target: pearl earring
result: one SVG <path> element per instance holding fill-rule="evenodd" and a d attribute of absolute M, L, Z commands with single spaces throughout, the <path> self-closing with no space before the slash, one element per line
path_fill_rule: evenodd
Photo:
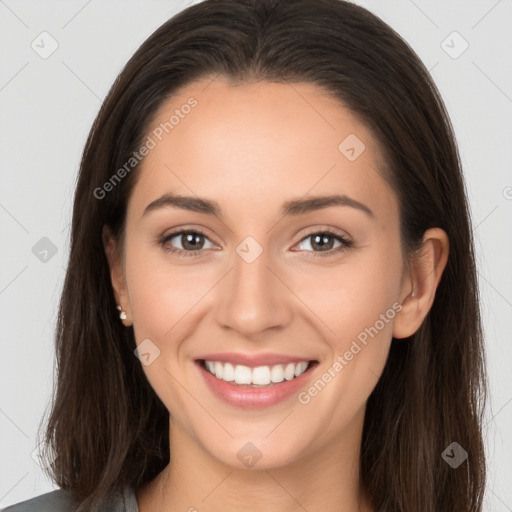
<path fill-rule="evenodd" d="M 120 313 L 119 312 L 119 317 L 121 320 L 125 320 L 127 317 L 126 311 L 122 310 L 121 306 L 117 305 L 117 309 Z"/>

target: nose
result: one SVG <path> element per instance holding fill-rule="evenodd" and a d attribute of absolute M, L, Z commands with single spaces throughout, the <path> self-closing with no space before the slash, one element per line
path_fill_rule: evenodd
<path fill-rule="evenodd" d="M 283 329 L 291 322 L 293 293 L 287 285 L 285 276 L 280 275 L 279 266 L 272 262 L 268 251 L 264 251 L 252 262 L 241 257 L 238 253 L 234 253 L 232 269 L 223 280 L 217 291 L 218 295 L 216 314 L 216 320 L 223 329 L 232 329 L 245 338 L 255 339 L 268 330 L 278 330 Z"/>

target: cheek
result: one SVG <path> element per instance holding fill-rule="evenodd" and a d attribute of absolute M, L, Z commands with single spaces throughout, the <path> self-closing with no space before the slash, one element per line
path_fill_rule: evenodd
<path fill-rule="evenodd" d="M 302 390 L 298 397 L 299 402 L 309 414 L 324 415 L 324 435 L 328 436 L 347 426 L 363 407 L 376 385 L 385 366 L 392 338 L 393 321 L 397 311 L 390 299 L 385 299 L 388 294 L 387 289 L 379 289 L 374 283 L 366 290 L 361 290 L 356 294 L 349 296 L 351 280 L 345 280 L 347 293 L 333 293 L 328 312 L 324 310 L 322 319 L 334 330 L 334 334 L 323 338 L 328 347 L 328 354 L 321 372 L 308 388 Z M 364 280 L 360 280 L 357 284 L 364 287 Z"/>
<path fill-rule="evenodd" d="M 143 248 L 143 243 L 130 245 L 127 241 L 126 273 L 135 332 L 137 341 L 148 338 L 161 342 L 172 337 L 175 333 L 174 329 L 185 318 L 211 287 L 212 277 L 206 266 L 185 264 L 181 265 L 172 265 L 163 249 L 151 250 Z"/>
<path fill-rule="evenodd" d="M 326 336 L 333 339 L 333 348 L 342 351 L 348 340 L 354 339 L 367 328 L 373 326 L 392 305 L 398 296 L 401 279 L 401 255 L 398 243 L 391 243 L 383 238 L 370 247 L 351 252 L 337 262 L 327 264 L 298 262 L 295 268 L 281 268 L 282 277 L 310 311 L 303 312 Z M 171 264 L 170 259 L 163 250 L 148 250 L 142 242 L 134 243 L 127 239 L 126 273 L 137 343 L 146 338 L 164 341 L 174 337 L 189 325 L 199 305 L 218 280 L 220 269 L 207 262 L 195 263 Z M 392 331 L 391 321 L 382 329 L 385 337 Z M 292 302 L 284 290 L 282 300 Z"/>
<path fill-rule="evenodd" d="M 135 339 L 138 346 L 142 343 L 146 343 L 145 347 L 150 347 L 151 359 L 150 364 L 143 364 L 142 368 L 152 388 L 169 410 L 178 411 L 182 414 L 187 410 L 187 395 L 183 394 L 179 383 L 183 381 L 184 354 L 180 340 L 187 338 L 193 331 L 191 320 L 194 313 L 194 306 L 208 290 L 206 284 L 209 280 L 199 272 L 193 271 L 191 266 L 171 266 L 158 251 L 143 249 L 143 243 L 131 243 L 127 240 L 126 249 L 126 271 Z M 146 339 L 152 341 L 148 346 Z"/>
<path fill-rule="evenodd" d="M 307 390 L 304 401 L 321 394 L 323 404 L 334 413 L 333 418 L 346 417 L 360 408 L 375 386 L 385 365 L 391 342 L 394 319 L 401 307 L 398 302 L 401 280 L 402 262 L 399 244 L 382 244 L 379 250 L 366 250 L 351 256 L 338 266 L 308 274 L 306 271 L 300 275 L 304 286 L 298 294 L 307 298 L 307 304 L 318 318 L 317 324 L 326 335 L 324 339 L 328 346 L 330 359 L 326 363 L 326 371 L 315 385 L 315 389 Z M 342 401 L 345 407 L 338 407 Z"/>
<path fill-rule="evenodd" d="M 335 349 L 342 350 L 348 341 L 353 339 L 376 323 L 384 338 L 391 335 L 393 318 L 397 315 L 393 305 L 399 296 L 401 282 L 402 264 L 400 249 L 398 244 L 374 244 L 374 248 L 364 248 L 349 254 L 337 264 L 324 267 L 313 265 L 301 268 L 301 274 L 295 274 L 293 288 L 318 318 L 317 323 L 326 326 L 321 331 L 331 335 Z M 385 323 L 380 322 L 381 315 L 385 316 Z"/>

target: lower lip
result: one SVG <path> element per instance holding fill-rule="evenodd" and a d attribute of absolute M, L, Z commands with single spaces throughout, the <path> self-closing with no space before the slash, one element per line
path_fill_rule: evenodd
<path fill-rule="evenodd" d="M 258 408 L 269 407 L 287 399 L 292 395 L 297 393 L 309 378 L 313 369 L 317 366 L 317 362 L 311 362 L 305 372 L 289 381 L 285 381 L 266 387 L 254 387 L 239 385 L 234 385 L 216 377 L 204 368 L 202 362 L 196 361 L 201 374 L 212 392 L 219 398 L 230 405 L 243 408 Z"/>

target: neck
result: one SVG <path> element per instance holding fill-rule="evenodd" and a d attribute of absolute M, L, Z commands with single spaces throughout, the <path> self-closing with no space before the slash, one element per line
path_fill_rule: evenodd
<path fill-rule="evenodd" d="M 359 475 L 360 434 L 364 417 L 364 409 L 352 426 L 356 431 L 348 433 L 345 429 L 340 437 L 330 440 L 321 451 L 308 454 L 283 467 L 241 469 L 228 466 L 207 453 L 197 441 L 171 419 L 170 430 L 170 464 L 148 485 L 137 491 L 137 499 L 140 512 L 165 512 L 190 511 L 227 512 L 243 510 L 247 512 L 295 512 L 299 510 L 312 512 L 328 510 L 339 512 L 368 512 L 372 511 L 360 488 Z M 354 432 L 360 433 L 354 438 Z"/>

